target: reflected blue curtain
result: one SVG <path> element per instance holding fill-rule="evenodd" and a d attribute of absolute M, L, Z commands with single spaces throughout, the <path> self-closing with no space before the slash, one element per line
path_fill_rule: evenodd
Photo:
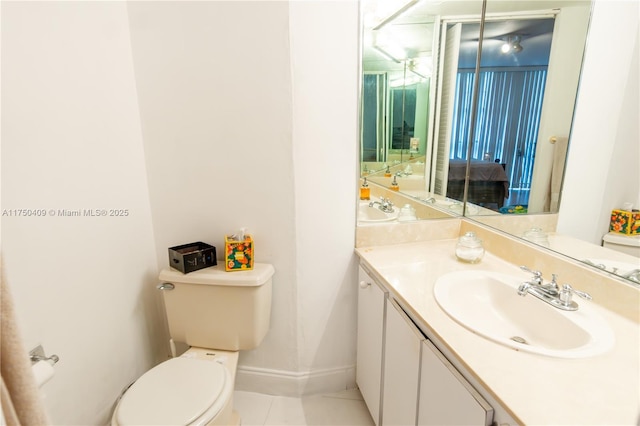
<path fill-rule="evenodd" d="M 510 190 L 528 192 L 530 189 L 547 71 L 546 67 L 505 69 L 480 70 L 478 103 L 475 136 L 472 152 L 472 160 L 482 160 L 488 152 L 490 160 L 506 164 L 506 170 L 510 180 Z M 450 159 L 466 159 L 468 150 L 469 125 L 474 74 L 473 70 L 459 70 L 457 77 L 450 154 Z"/>

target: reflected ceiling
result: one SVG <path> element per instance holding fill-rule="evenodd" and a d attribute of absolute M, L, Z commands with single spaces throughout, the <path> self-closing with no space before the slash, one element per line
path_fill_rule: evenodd
<path fill-rule="evenodd" d="M 393 39 L 393 43 L 402 47 L 410 58 L 431 58 L 435 16 L 480 17 L 482 1 L 436 1 L 420 0 L 401 14 L 376 31 L 372 30 L 410 2 L 406 0 L 368 0 L 363 2 L 364 41 L 363 46 L 363 71 L 386 71 L 391 73 L 390 77 L 394 78 L 393 71 L 400 72 L 402 64 L 391 61 L 371 46 L 375 44 L 383 44 L 389 39 Z M 553 19 L 517 20 L 502 20 L 498 22 L 485 22 L 483 50 L 483 66 L 526 66 L 547 65 L 553 27 Z M 516 13 L 520 11 L 547 10 L 571 4 L 576 5 L 576 0 L 562 1 L 534 0 L 536 1 L 489 1 L 487 13 Z M 475 64 L 479 30 L 479 24 L 467 24 L 463 28 L 459 68 L 474 68 Z M 516 54 L 505 55 L 499 51 L 509 35 L 520 35 L 523 50 Z"/>

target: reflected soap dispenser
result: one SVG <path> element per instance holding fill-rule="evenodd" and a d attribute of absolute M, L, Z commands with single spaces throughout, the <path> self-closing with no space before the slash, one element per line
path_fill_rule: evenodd
<path fill-rule="evenodd" d="M 395 177 L 394 175 L 393 180 L 389 189 L 391 189 L 393 191 L 399 191 L 399 186 L 396 180 L 396 175 Z"/>
<path fill-rule="evenodd" d="M 360 200 L 370 200 L 370 190 L 366 177 L 365 177 L 362 185 L 360 189 Z"/>
<path fill-rule="evenodd" d="M 386 170 L 384 174 L 384 177 L 391 177 L 391 174 L 389 166 L 387 164 Z"/>

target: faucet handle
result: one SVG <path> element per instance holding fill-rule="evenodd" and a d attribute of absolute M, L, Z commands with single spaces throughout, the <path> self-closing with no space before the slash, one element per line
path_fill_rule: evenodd
<path fill-rule="evenodd" d="M 568 284 L 564 284 L 559 294 L 559 298 L 564 306 L 569 306 L 572 302 L 572 295 L 575 294 L 582 298 L 587 300 L 591 300 L 592 296 L 585 292 L 573 289 L 573 287 Z"/>
<path fill-rule="evenodd" d="M 531 273 L 534 275 L 534 279 L 537 284 L 541 284 L 543 280 L 541 271 L 536 270 L 532 270 L 526 266 L 523 265 L 519 267 L 524 271 Z"/>
<path fill-rule="evenodd" d="M 548 286 L 557 292 L 561 289 L 560 288 L 558 285 L 557 280 L 558 275 L 556 274 L 552 274 L 552 279 Z"/>

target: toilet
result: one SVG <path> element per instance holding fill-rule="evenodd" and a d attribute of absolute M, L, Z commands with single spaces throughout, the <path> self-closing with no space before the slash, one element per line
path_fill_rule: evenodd
<path fill-rule="evenodd" d="M 225 272 L 223 264 L 185 274 L 174 269 L 166 269 L 160 272 L 158 289 L 162 290 L 174 357 L 158 365 L 145 373 L 126 390 L 116 405 L 111 421 L 111 426 L 146 425 L 240 425 L 240 417 L 233 409 L 233 392 L 239 351 L 253 349 L 259 345 L 267 333 L 270 323 L 273 265 L 256 263 L 252 270 Z M 190 347 L 187 351 L 176 357 L 174 342 L 182 342 Z"/>

